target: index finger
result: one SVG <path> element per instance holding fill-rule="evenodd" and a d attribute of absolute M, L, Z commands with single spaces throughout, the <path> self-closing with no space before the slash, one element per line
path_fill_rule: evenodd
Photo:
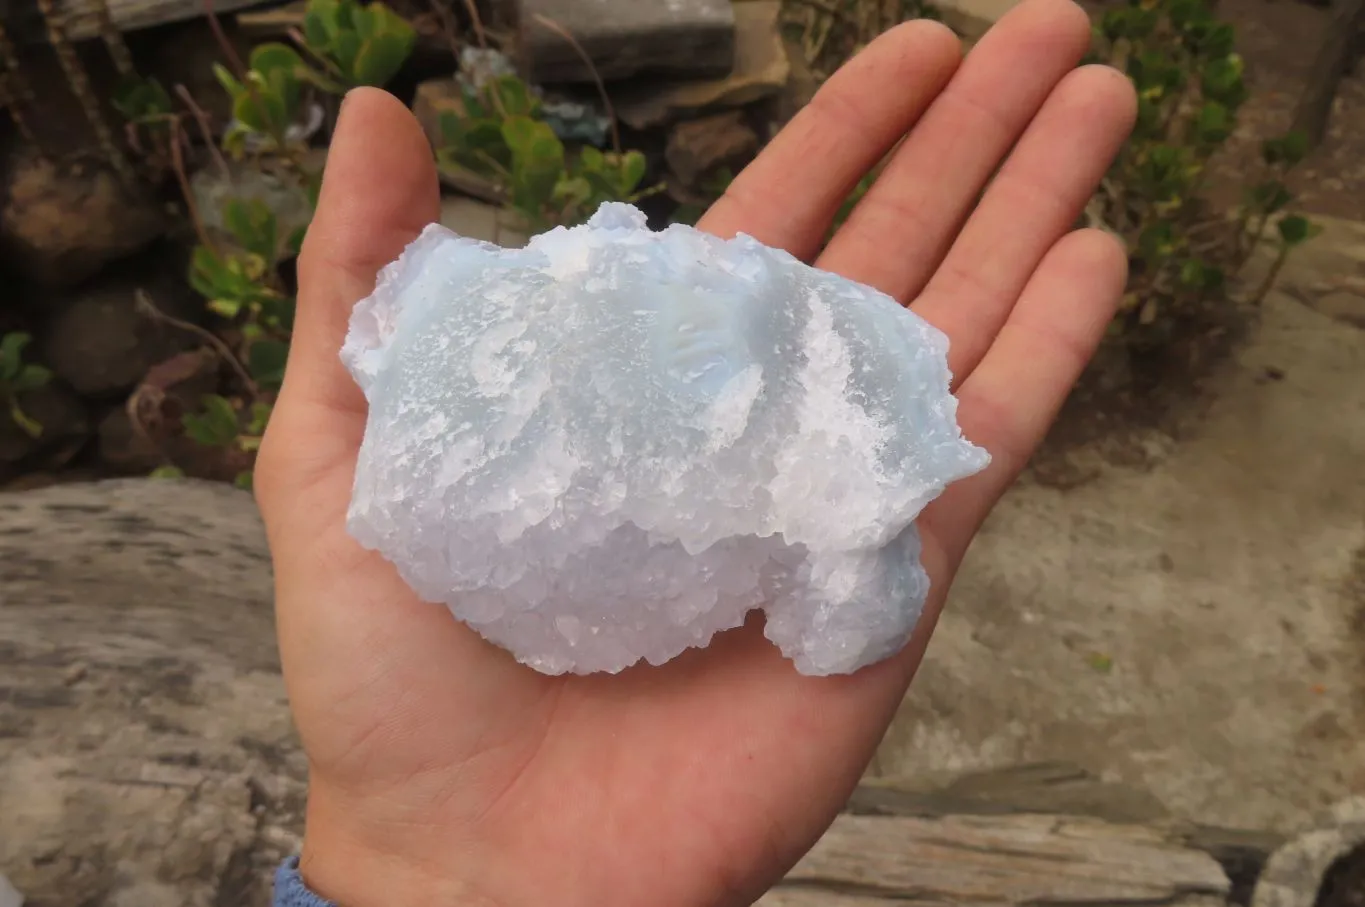
<path fill-rule="evenodd" d="M 949 28 L 931 20 L 914 20 L 887 31 L 835 73 L 811 100 L 736 179 L 697 225 L 700 229 L 727 238 L 741 232 L 806 261 L 815 256 L 838 210 L 861 179 L 901 140 L 947 84 L 962 58 L 961 43 Z"/>

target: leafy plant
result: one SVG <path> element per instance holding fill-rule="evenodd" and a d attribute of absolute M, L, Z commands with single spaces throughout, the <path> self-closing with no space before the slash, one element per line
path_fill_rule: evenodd
<path fill-rule="evenodd" d="M 380 2 L 362 6 L 354 0 L 311 0 L 305 14 L 303 31 L 306 47 L 323 66 L 326 73 L 310 72 L 310 79 L 325 90 L 338 94 L 357 86 L 382 86 L 394 77 L 412 51 L 415 41 L 415 31 L 409 23 Z"/>
<path fill-rule="evenodd" d="M 588 145 L 572 155 L 550 126 L 540 118 L 540 102 L 517 76 L 505 76 L 491 80 L 479 90 L 465 87 L 460 113 L 445 111 L 440 120 L 443 143 L 438 152 L 438 164 L 449 170 L 464 170 L 491 180 L 502 188 L 509 207 L 521 216 L 529 230 L 541 230 L 558 225 L 573 225 L 587 220 L 604 201 L 636 202 L 659 189 L 640 189 L 648 168 L 644 155 L 637 151 L 603 151 Z"/>
<path fill-rule="evenodd" d="M 1139 107 L 1135 129 L 1090 211 L 1127 242 L 1132 277 L 1113 331 L 1140 341 L 1150 339 L 1152 328 L 1160 334 L 1180 319 L 1201 314 L 1208 303 L 1225 298 L 1228 285 L 1248 259 L 1272 220 L 1294 201 L 1284 179 L 1307 151 L 1303 136 L 1292 134 L 1264 143 L 1261 170 L 1247 188 L 1240 208 L 1232 218 L 1212 209 L 1204 192 L 1212 158 L 1235 132 L 1238 111 L 1249 95 L 1243 79 L 1243 60 L 1235 53 L 1233 26 L 1217 19 L 1206 0 L 1130 0 L 1130 5 L 1107 11 L 1096 31 L 1096 55 L 1126 71 L 1137 90 Z M 1271 280 L 1291 248 L 1311 236 L 1313 229 L 1289 227 L 1294 243 L 1282 237 L 1280 260 L 1272 270 Z M 1270 285 L 1265 283 L 1249 300 L 1258 303 Z"/>
<path fill-rule="evenodd" d="M 236 442 L 240 429 L 237 412 L 230 401 L 217 394 L 204 396 L 201 401 L 201 410 L 194 413 L 187 413 L 181 418 L 188 437 L 205 447 L 229 447 Z"/>
<path fill-rule="evenodd" d="M 252 133 L 272 139 L 277 150 L 282 151 L 288 147 L 288 130 L 299 118 L 305 85 L 310 71 L 297 51 L 279 42 L 268 42 L 255 47 L 249 57 L 246 71 L 240 81 L 225 67 L 217 62 L 213 66 L 214 75 L 230 96 L 235 123 L 223 138 L 224 148 L 239 158 L 244 152 L 248 135 Z"/>
<path fill-rule="evenodd" d="M 782 18 L 784 34 L 793 45 L 801 49 L 814 75 L 822 81 L 880 34 L 906 20 L 924 18 L 941 19 L 938 9 L 926 0 L 796 0 L 785 0 Z"/>
<path fill-rule="evenodd" d="M 181 416 L 186 435 L 196 442 L 206 447 L 253 453 L 258 450 L 272 411 L 271 404 L 258 401 L 251 404 L 247 413 L 247 424 L 243 428 L 241 416 L 232 402 L 221 395 L 207 395 L 201 399 L 201 410 Z M 234 482 L 240 487 L 251 488 L 251 472 L 246 470 L 239 473 Z M 175 477 L 184 474 L 177 469 L 164 467 L 157 471 L 160 477 Z"/>
<path fill-rule="evenodd" d="M 52 378 L 51 372 L 44 367 L 23 361 L 23 351 L 31 341 L 30 335 L 20 332 L 11 332 L 0 337 L 0 396 L 3 400 L 10 419 L 22 430 L 32 438 L 40 437 L 43 430 L 41 425 L 25 413 L 20 405 L 20 395 L 45 386 Z"/>
<path fill-rule="evenodd" d="M 116 90 L 111 99 L 112 106 L 130 123 L 142 124 L 160 121 L 174 113 L 174 105 L 164 87 L 154 78 L 131 77 L 125 80 Z"/>
<path fill-rule="evenodd" d="M 219 63 L 213 66 L 215 76 L 230 96 L 235 124 L 223 138 L 224 147 L 239 158 L 244 152 L 249 134 L 269 137 L 276 152 L 290 153 L 290 129 L 299 119 L 308 84 L 337 97 L 357 86 L 383 86 L 397 74 L 415 46 L 414 27 L 380 1 L 361 6 L 356 0 L 310 0 L 305 11 L 303 34 L 294 33 L 301 48 L 318 66 L 311 66 L 297 50 L 277 41 L 255 46 L 240 79 Z"/>

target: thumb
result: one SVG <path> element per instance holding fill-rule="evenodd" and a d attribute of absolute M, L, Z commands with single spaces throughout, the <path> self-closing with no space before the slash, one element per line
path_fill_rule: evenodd
<path fill-rule="evenodd" d="M 373 290 L 377 273 L 439 215 L 439 187 L 432 153 L 421 126 L 403 104 L 382 90 L 364 88 L 351 91 L 343 102 L 326 165 L 319 201 L 300 256 L 298 306 L 285 379 L 256 465 L 257 498 L 268 524 L 315 508 L 300 507 L 299 493 L 320 483 L 331 487 L 342 472 L 347 487 L 365 423 L 366 401 L 338 359 L 353 305 Z"/>

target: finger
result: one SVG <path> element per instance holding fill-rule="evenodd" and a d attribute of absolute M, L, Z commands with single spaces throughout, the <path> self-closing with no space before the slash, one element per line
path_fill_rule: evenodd
<path fill-rule="evenodd" d="M 433 157 L 425 134 L 413 115 L 395 97 L 376 89 L 358 89 L 346 95 L 327 161 L 318 207 L 300 255 L 298 309 L 284 389 L 291 405 L 306 403 L 342 413 L 364 413 L 364 398 L 346 373 L 338 357 L 354 304 L 373 290 L 377 271 L 393 260 L 423 228 L 439 218 L 439 188 Z"/>
<path fill-rule="evenodd" d="M 986 182 L 1060 80 L 1083 56 L 1091 39 L 1088 16 L 1070 0 L 1024 0 L 986 34 L 899 149 L 820 258 L 819 267 L 859 280 L 906 302 L 920 291 L 937 267 Z"/>
<path fill-rule="evenodd" d="M 992 462 L 984 472 L 952 486 L 926 510 L 920 525 L 942 546 L 947 563 L 956 564 L 982 520 L 1019 473 L 1045 435 L 1065 399 L 1097 347 L 1123 293 L 1127 272 L 1126 252 L 1115 237 L 1097 230 L 1080 230 L 1061 239 L 1045 257 L 984 359 L 958 392 L 958 419 L 966 437 L 990 450 Z"/>
<path fill-rule="evenodd" d="M 914 310 L 952 337 L 949 364 L 957 384 L 964 380 L 985 354 L 1021 292 L 1049 248 L 1072 227 L 1130 131 L 1136 112 L 1136 98 L 1129 78 L 1108 67 L 1094 66 L 1072 71 L 1060 83 L 1005 164 L 944 261 L 914 304 Z"/>
<path fill-rule="evenodd" d="M 810 102 L 763 151 L 757 159 L 738 176 L 698 224 L 701 229 L 727 238 L 740 231 L 807 261 L 816 253 L 836 213 L 861 178 L 897 144 L 947 83 L 961 58 L 961 44 L 949 29 L 932 21 L 919 20 L 902 24 L 880 36 L 829 79 Z"/>

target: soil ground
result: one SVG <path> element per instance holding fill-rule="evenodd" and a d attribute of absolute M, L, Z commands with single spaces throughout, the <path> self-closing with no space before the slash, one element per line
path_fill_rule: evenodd
<path fill-rule="evenodd" d="M 916 786 L 944 773 L 1050 760 L 1071 761 L 1102 777 L 1151 791 L 1172 814 L 1198 822 L 1287 831 L 1347 794 L 1365 790 L 1365 332 L 1276 291 L 1253 338 L 1211 380 L 1211 401 L 1178 441 L 1155 429 L 1141 437 L 1149 461 L 1143 466 L 1116 465 L 1093 451 L 1075 451 L 1095 477 L 1067 490 L 1027 477 L 1005 497 L 969 554 L 923 666 L 874 764 L 874 775 Z"/>
<path fill-rule="evenodd" d="M 1205 823 L 1289 831 L 1304 824 L 1325 805 L 1365 790 L 1365 223 L 1365 187 L 1365 64 L 1340 87 L 1329 136 L 1294 177 L 1302 211 L 1325 218 L 1329 230 L 1293 261 L 1244 336 L 1193 370 L 1185 362 L 1163 387 L 1139 389 L 1111 411 L 1081 397 L 1029 474 L 1006 496 L 968 556 L 924 665 L 870 774 L 914 786 L 931 785 L 942 776 L 1023 762 L 1065 759 L 1107 779 L 1151 791 L 1174 816 Z M 1229 204 L 1236 200 L 1237 172 L 1258 160 L 1260 139 L 1286 131 L 1326 18 L 1325 11 L 1290 0 L 1222 0 L 1219 12 L 1237 25 L 1252 95 L 1211 187 Z"/>

